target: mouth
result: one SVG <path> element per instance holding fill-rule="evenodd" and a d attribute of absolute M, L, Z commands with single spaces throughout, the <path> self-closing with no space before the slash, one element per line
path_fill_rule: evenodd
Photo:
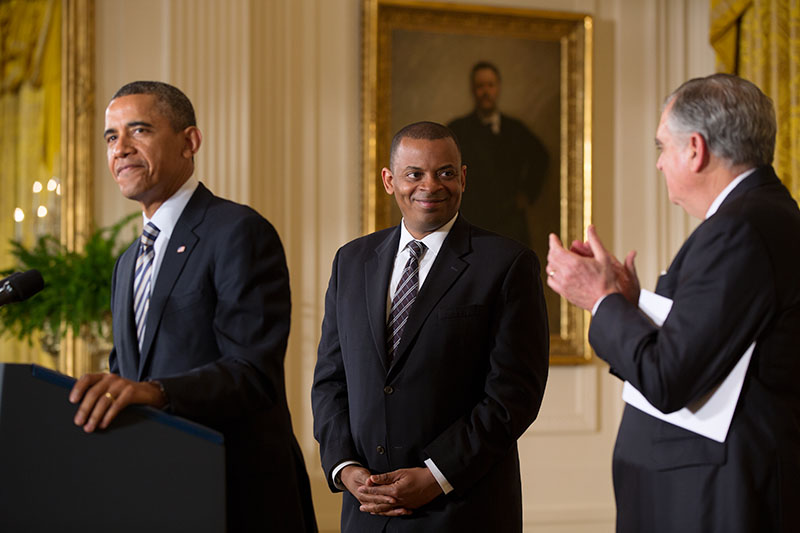
<path fill-rule="evenodd" d="M 115 168 L 115 176 L 119 176 L 126 172 L 139 168 L 143 168 L 143 165 L 139 164 L 131 163 L 125 163 L 127 164 L 120 165 Z"/>
<path fill-rule="evenodd" d="M 446 200 L 442 198 L 419 198 L 414 201 L 422 207 L 428 209 L 435 208 Z"/>

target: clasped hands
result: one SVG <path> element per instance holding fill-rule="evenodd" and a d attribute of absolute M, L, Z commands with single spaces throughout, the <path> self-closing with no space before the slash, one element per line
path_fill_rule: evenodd
<path fill-rule="evenodd" d="M 549 234 L 549 249 L 546 269 L 548 286 L 573 304 L 587 310 L 591 310 L 597 301 L 608 294 L 619 292 L 633 305 L 638 305 L 640 286 L 634 263 L 636 252 L 632 251 L 627 254 L 624 264 L 607 251 L 598 237 L 594 225 L 587 227 L 587 242 L 574 241 L 567 251 L 556 234 Z"/>
<path fill-rule="evenodd" d="M 358 465 L 348 465 L 342 469 L 340 476 L 342 482 L 351 494 L 360 501 L 360 511 L 383 516 L 401 516 L 411 514 L 413 510 L 426 504 L 442 493 L 442 489 L 427 467 L 405 468 L 381 474 L 370 475 L 369 470 Z"/>
<path fill-rule="evenodd" d="M 126 379 L 114 374 L 100 373 L 84 374 L 75 384 L 69 394 L 69 401 L 74 404 L 80 403 L 73 422 L 78 426 L 82 426 L 85 432 L 90 433 L 98 428 L 106 429 L 113 419 L 127 406 L 133 404 L 147 405 L 160 408 L 166 404 L 166 399 L 158 385 L 150 382 L 136 382 Z"/>

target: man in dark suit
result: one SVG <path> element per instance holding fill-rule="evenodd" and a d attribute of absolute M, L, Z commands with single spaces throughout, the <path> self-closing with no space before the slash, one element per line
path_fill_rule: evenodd
<path fill-rule="evenodd" d="M 474 101 L 474 110 L 469 114 L 451 121 L 448 125 L 458 138 L 463 154 L 463 159 L 470 172 L 470 192 L 464 196 L 461 207 L 462 214 L 478 226 L 515 239 L 530 247 L 534 246 L 529 228 L 527 213 L 539 194 L 547 174 L 548 154 L 543 144 L 522 122 L 499 111 L 498 102 L 501 90 L 500 70 L 493 63 L 482 61 L 474 65 L 470 73 L 471 88 Z"/>
<path fill-rule="evenodd" d="M 404 127 L 393 139 L 389 168 L 382 169 L 383 184 L 388 194 L 393 194 L 404 217 L 400 225 L 355 240 L 339 249 L 333 264 L 312 393 L 315 435 L 320 444 L 323 467 L 333 491 L 343 491 L 342 531 L 362 533 L 376 531 L 522 531 L 521 485 L 516 441 L 537 416 L 548 372 L 548 329 L 537 258 L 533 252 L 514 241 L 471 226 L 458 212 L 467 173 L 453 132 L 437 123 L 423 122 Z"/>
<path fill-rule="evenodd" d="M 549 286 L 574 303 L 595 313 L 588 337 L 597 354 L 610 363 L 612 373 L 630 382 L 653 406 L 665 413 L 697 405 L 727 376 L 751 343 L 756 344 L 725 442 L 721 443 L 653 417 L 627 404 L 619 430 L 613 468 L 617 507 L 617 529 L 621 532 L 787 532 L 800 530 L 800 355 L 800 246 L 800 210 L 771 167 L 775 143 L 776 123 L 772 103 L 754 84 L 736 77 L 722 74 L 687 81 L 668 98 L 655 139 L 660 152 L 657 167 L 664 173 L 671 200 L 692 215 L 704 220 L 679 250 L 667 273 L 660 278 L 655 292 L 672 300 L 672 307 L 662 327 L 655 327 L 637 307 L 640 294 L 631 252 L 623 265 L 605 250 L 591 227 L 587 243 L 574 243 L 570 252 L 552 235 L 547 269 Z"/>
<path fill-rule="evenodd" d="M 294 436 L 285 395 L 283 365 L 290 321 L 290 296 L 288 275 L 282 246 L 274 228 L 253 209 L 216 197 L 193 178 L 194 158 L 202 140 L 189 99 L 175 87 L 159 82 L 133 82 L 117 91 L 106 110 L 105 138 L 109 168 L 123 195 L 142 204 L 145 232 L 116 262 L 112 284 L 114 347 L 110 355 L 110 374 L 86 374 L 75 384 L 69 399 L 80 404 L 74 422 L 88 432 L 106 427 L 127 404 L 142 404 L 164 409 L 212 427 L 224 433 L 226 449 L 228 531 L 316 531 L 310 489 L 302 455 Z"/>

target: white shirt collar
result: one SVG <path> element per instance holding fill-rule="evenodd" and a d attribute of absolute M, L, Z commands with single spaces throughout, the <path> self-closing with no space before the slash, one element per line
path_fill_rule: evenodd
<path fill-rule="evenodd" d="M 496 135 L 500 133 L 501 123 L 501 116 L 499 111 L 495 110 L 492 114 L 486 117 L 479 117 L 482 123 L 482 124 L 490 126 L 491 131 Z"/>
<path fill-rule="evenodd" d="M 458 211 L 447 223 L 432 232 L 421 239 L 415 239 L 406 228 L 404 219 L 400 226 L 401 232 L 398 249 L 399 254 L 411 240 L 418 240 L 426 245 L 427 250 L 426 254 L 435 257 L 438 253 L 442 245 L 458 216 Z"/>
<path fill-rule="evenodd" d="M 733 189 L 742 181 L 755 171 L 755 168 L 751 168 L 737 176 L 736 178 L 729 183 L 715 199 L 710 206 L 704 218 L 707 219 L 716 213 L 721 204 Z"/>
<path fill-rule="evenodd" d="M 159 230 L 159 236 L 157 240 L 163 243 L 168 242 L 176 224 L 186 205 L 198 186 L 198 180 L 191 176 L 178 190 L 157 209 L 152 218 L 148 218 L 143 212 L 143 221 L 144 225 L 151 221 Z"/>

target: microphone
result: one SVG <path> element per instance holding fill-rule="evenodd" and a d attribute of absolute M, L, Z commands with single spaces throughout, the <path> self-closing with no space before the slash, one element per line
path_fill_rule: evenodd
<path fill-rule="evenodd" d="M 0 281 L 0 306 L 4 305 L 8 303 L 22 301 L 27 299 L 42 290 L 44 286 L 44 281 L 39 271 L 34 269 L 28 271 L 15 273 Z"/>

